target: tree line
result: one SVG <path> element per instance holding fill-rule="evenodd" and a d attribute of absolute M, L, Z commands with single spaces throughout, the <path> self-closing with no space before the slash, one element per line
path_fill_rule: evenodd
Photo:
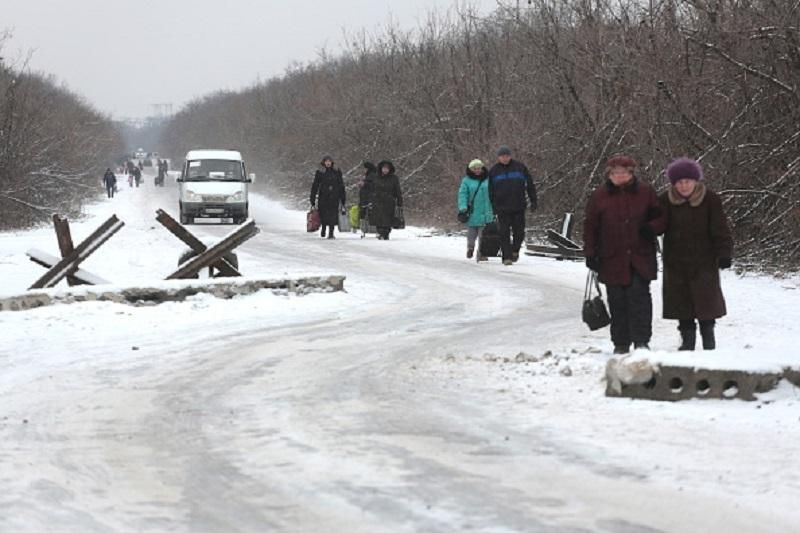
<path fill-rule="evenodd" d="M 55 213 L 66 215 L 79 213 L 81 206 L 87 201 L 98 196 L 103 170 L 125 150 L 120 133 L 111 121 L 52 79 L 30 71 L 25 65 L 16 69 L 0 58 L 0 230 L 25 227 L 47 220 Z M 4 38 L 0 35 L 0 53 Z"/>
<path fill-rule="evenodd" d="M 313 171 L 323 153 L 333 153 L 351 185 L 355 183 L 364 159 L 392 159 L 397 166 L 412 220 L 446 226 L 453 223 L 455 191 L 467 161 L 476 156 L 491 159 L 498 144 L 509 144 L 534 173 L 541 199 L 535 227 L 555 227 L 565 211 L 581 214 L 590 191 L 603 181 L 604 161 L 614 153 L 627 153 L 639 160 L 638 174 L 660 188 L 667 184 L 662 171 L 671 158 L 686 155 L 702 161 L 708 181 L 721 195 L 732 222 L 739 260 L 798 266 L 800 255 L 800 0 L 532 0 L 501 7 L 485 18 L 466 7 L 431 16 L 417 30 L 404 32 L 389 24 L 377 30 L 346 35 L 342 49 L 335 56 L 322 52 L 317 62 L 289 67 L 285 74 L 237 92 L 217 93 L 190 103 L 165 126 L 161 143 L 174 159 L 193 147 L 238 147 L 259 173 L 268 173 L 268 187 L 285 197 L 305 198 Z"/>

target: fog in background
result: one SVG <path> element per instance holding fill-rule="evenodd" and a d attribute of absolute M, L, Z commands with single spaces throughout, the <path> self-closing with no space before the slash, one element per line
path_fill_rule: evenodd
<path fill-rule="evenodd" d="M 29 58 L 29 68 L 51 74 L 102 112 L 111 114 L 114 118 L 143 117 L 165 112 L 171 103 L 173 112 L 191 99 L 218 90 L 234 90 L 283 73 L 292 62 L 307 62 L 317 58 L 321 50 L 333 55 L 342 44 L 345 32 L 357 33 L 385 28 L 392 20 L 397 27 L 411 31 L 434 11 L 444 11 L 456 6 L 455 0 L 344 0 L 334 1 L 226 0 L 70 0 L 2 0 L 0 11 L 0 31 L 10 30 L 11 36 L 0 53 L 10 65 L 20 67 Z M 475 0 L 469 3 L 481 14 L 488 13 L 498 6 L 497 0 Z"/>

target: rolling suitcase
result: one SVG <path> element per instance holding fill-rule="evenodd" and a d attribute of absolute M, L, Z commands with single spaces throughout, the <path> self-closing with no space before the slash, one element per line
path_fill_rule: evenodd
<path fill-rule="evenodd" d="M 479 255 L 486 257 L 496 257 L 499 255 L 501 248 L 501 241 L 497 224 L 495 221 L 485 226 L 481 234 L 479 241 Z"/>

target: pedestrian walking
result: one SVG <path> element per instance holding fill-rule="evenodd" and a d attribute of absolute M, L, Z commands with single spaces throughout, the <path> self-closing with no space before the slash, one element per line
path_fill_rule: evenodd
<path fill-rule="evenodd" d="M 375 179 L 372 192 L 372 206 L 369 212 L 370 223 L 376 227 L 379 240 L 388 240 L 391 232 L 397 207 L 402 208 L 403 204 L 402 192 L 395 168 L 391 161 L 385 160 L 378 164 L 378 175 Z"/>
<path fill-rule="evenodd" d="M 113 198 L 116 190 L 117 178 L 109 166 L 107 168 L 102 179 L 104 185 L 106 189 L 108 198 Z"/>
<path fill-rule="evenodd" d="M 458 204 L 459 220 L 467 224 L 467 248 L 466 257 L 470 260 L 475 254 L 476 241 L 481 238 L 484 227 L 494 220 L 494 214 L 489 193 L 489 182 L 488 177 L 489 173 L 480 159 L 473 159 L 468 165 L 465 176 L 461 180 L 457 200 Z M 481 255 L 480 248 L 476 257 L 477 261 L 486 261 L 487 257 Z"/>
<path fill-rule="evenodd" d="M 320 164 L 322 168 L 316 171 L 311 191 L 310 200 L 312 208 L 318 207 L 321 223 L 321 237 L 330 239 L 334 239 L 334 227 L 338 224 L 339 214 L 344 208 L 345 202 L 345 189 L 341 170 L 335 168 L 333 157 L 325 155 Z"/>
<path fill-rule="evenodd" d="M 631 342 L 635 348 L 648 349 L 652 333 L 652 301 L 649 283 L 657 278 L 656 236 L 664 232 L 666 224 L 666 216 L 661 210 L 655 189 L 634 175 L 635 161 L 627 155 L 617 155 L 607 161 L 605 182 L 592 193 L 586 208 L 583 239 L 587 267 L 599 274 L 600 281 L 606 284 L 611 318 L 611 336 L 615 354 L 629 353 Z"/>
<path fill-rule="evenodd" d="M 140 186 L 142 179 L 142 173 L 139 167 L 134 167 L 133 174 L 134 181 L 137 188 Z"/>
<path fill-rule="evenodd" d="M 519 259 L 519 253 L 525 237 L 525 228 L 526 192 L 532 212 L 537 208 L 537 194 L 532 178 L 526 166 L 520 162 L 512 158 L 512 150 L 507 146 L 501 146 L 497 151 L 497 162 L 489 171 L 489 190 L 493 210 L 497 217 L 499 233 L 500 233 L 503 264 L 508 266 L 515 262 Z"/>
<path fill-rule="evenodd" d="M 733 242 L 726 214 L 719 196 L 705 184 L 702 166 L 694 159 L 680 158 L 670 163 L 665 171 L 670 183 L 670 188 L 659 196 L 660 205 L 667 218 L 663 252 L 663 317 L 667 319 L 677 319 L 681 340 L 679 350 L 695 350 L 698 322 L 704 350 L 712 350 L 716 348 L 715 329 L 716 320 L 726 315 L 726 306 L 721 287 L 719 270 L 728 268 L 732 265 Z"/>

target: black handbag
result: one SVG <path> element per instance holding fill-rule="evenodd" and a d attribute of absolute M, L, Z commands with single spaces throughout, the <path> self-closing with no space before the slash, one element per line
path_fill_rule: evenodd
<path fill-rule="evenodd" d="M 590 270 L 587 276 L 582 312 L 582 318 L 584 323 L 586 323 L 590 330 L 593 331 L 606 327 L 612 322 L 608 312 L 604 300 L 603 302 L 602 294 L 596 272 Z M 592 287 L 596 288 L 597 295 L 592 297 Z"/>
<path fill-rule="evenodd" d="M 478 184 L 478 185 L 469 202 L 466 210 L 459 211 L 457 215 L 458 221 L 462 223 L 467 223 L 473 211 L 473 207 L 474 201 L 480 189 L 482 182 Z"/>
<path fill-rule="evenodd" d="M 392 221 L 392 229 L 405 229 L 405 222 L 403 210 L 403 206 L 396 206 L 395 208 L 394 215 Z"/>

